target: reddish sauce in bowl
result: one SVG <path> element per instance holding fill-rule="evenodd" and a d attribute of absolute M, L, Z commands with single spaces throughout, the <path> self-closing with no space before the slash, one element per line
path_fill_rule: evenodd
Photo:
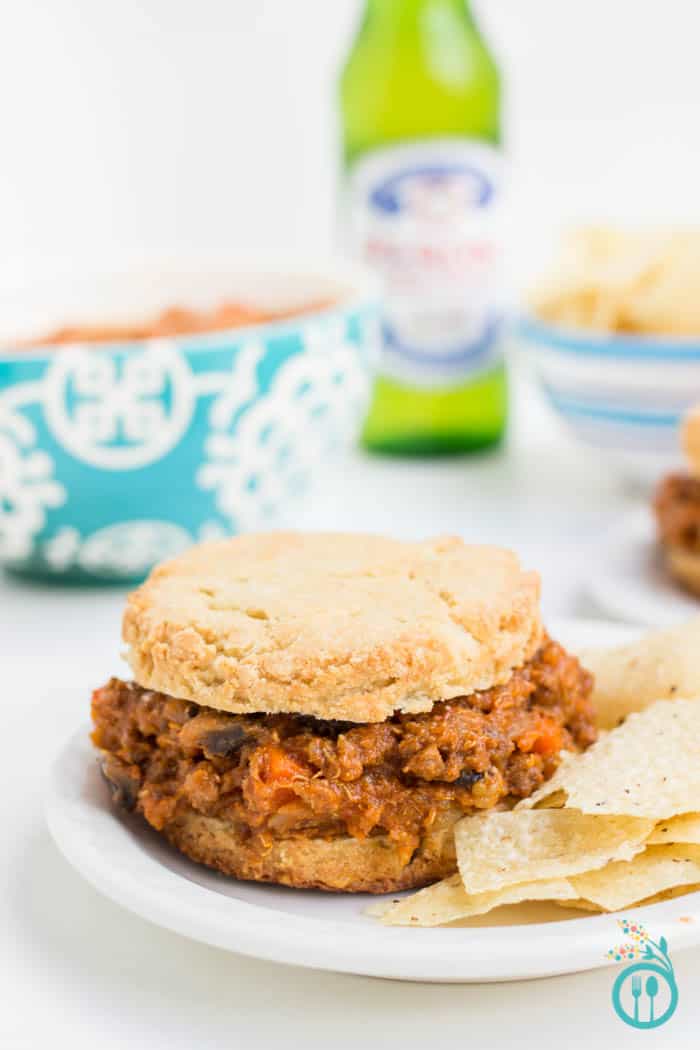
<path fill-rule="evenodd" d="M 66 326 L 51 332 L 41 339 L 34 339 L 24 345 L 62 345 L 79 342 L 91 343 L 126 342 L 161 337 L 182 336 L 220 331 L 250 325 L 281 320 L 316 311 L 331 305 L 330 300 L 324 300 L 276 311 L 234 301 L 225 302 L 210 310 L 197 310 L 176 306 L 168 308 L 155 318 L 144 322 L 120 325 L 84 325 Z"/>

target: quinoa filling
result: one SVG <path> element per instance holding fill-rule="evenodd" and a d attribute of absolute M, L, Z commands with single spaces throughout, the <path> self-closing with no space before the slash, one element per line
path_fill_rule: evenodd
<path fill-rule="evenodd" d="M 327 721 L 296 714 L 232 715 L 113 679 L 92 695 L 93 741 L 102 752 L 102 767 L 116 801 L 141 813 L 152 826 L 167 833 L 168 826 L 191 811 L 232 822 L 238 832 L 265 849 L 274 838 L 387 835 L 409 857 L 442 809 L 457 806 L 464 814 L 511 803 L 530 794 L 556 770 L 560 749 L 583 750 L 596 739 L 591 698 L 592 676 L 558 644 L 547 639 L 536 655 L 499 687 L 435 704 L 430 712 L 417 715 L 398 713 L 385 722 L 373 724 Z"/>

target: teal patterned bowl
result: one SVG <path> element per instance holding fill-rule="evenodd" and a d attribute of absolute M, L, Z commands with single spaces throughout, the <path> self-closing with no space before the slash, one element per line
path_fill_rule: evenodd
<path fill-rule="evenodd" d="M 319 463 L 356 435 L 366 405 L 375 339 L 377 296 L 365 272 L 343 266 L 300 274 L 260 273 L 244 278 L 229 274 L 116 279 L 90 289 L 54 289 L 32 299 L 13 296 L 3 304 L 2 325 L 11 337 L 0 342 L 0 560 L 6 568 L 36 577 L 73 582 L 138 581 L 159 561 L 202 539 L 273 527 L 306 489 Z M 20 342 L 63 323 L 119 323 L 130 317 L 152 316 L 168 305 L 213 306 L 227 298 L 282 309 L 330 299 L 333 304 L 284 320 L 204 334 L 126 343 L 20 348 Z"/>

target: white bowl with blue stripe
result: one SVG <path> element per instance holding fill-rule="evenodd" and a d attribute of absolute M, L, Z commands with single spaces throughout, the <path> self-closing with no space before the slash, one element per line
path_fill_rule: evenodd
<path fill-rule="evenodd" d="M 700 401 L 700 339 L 663 338 L 654 336 L 615 335 L 562 328 L 525 316 L 518 324 L 519 342 L 534 362 L 543 390 L 554 409 L 579 439 L 595 449 L 625 477 L 644 486 L 652 485 L 666 472 L 683 467 L 679 436 L 680 423 L 687 410 Z"/>

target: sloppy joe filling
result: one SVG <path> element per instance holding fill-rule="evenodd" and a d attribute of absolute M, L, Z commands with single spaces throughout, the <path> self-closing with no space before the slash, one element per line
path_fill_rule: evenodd
<path fill-rule="evenodd" d="M 678 546 L 692 552 L 700 552 L 700 479 L 680 474 L 674 474 L 668 476 L 661 481 L 655 494 L 654 505 L 660 539 L 665 545 Z"/>
<path fill-rule="evenodd" d="M 466 813 L 512 802 L 533 792 L 556 769 L 560 749 L 582 750 L 596 737 L 590 694 L 593 678 L 562 647 L 548 639 L 536 655 L 502 686 L 435 704 L 430 712 L 416 715 L 396 713 L 389 721 L 373 724 L 327 721 L 297 714 L 239 715 L 224 713 L 114 679 L 93 693 L 94 744 L 103 751 L 102 767 L 116 800 L 140 813 L 159 830 L 192 811 L 233 822 L 239 834 L 259 839 L 262 850 L 273 838 L 294 835 L 317 837 L 388 835 L 409 856 L 442 808 L 456 807 Z"/>

